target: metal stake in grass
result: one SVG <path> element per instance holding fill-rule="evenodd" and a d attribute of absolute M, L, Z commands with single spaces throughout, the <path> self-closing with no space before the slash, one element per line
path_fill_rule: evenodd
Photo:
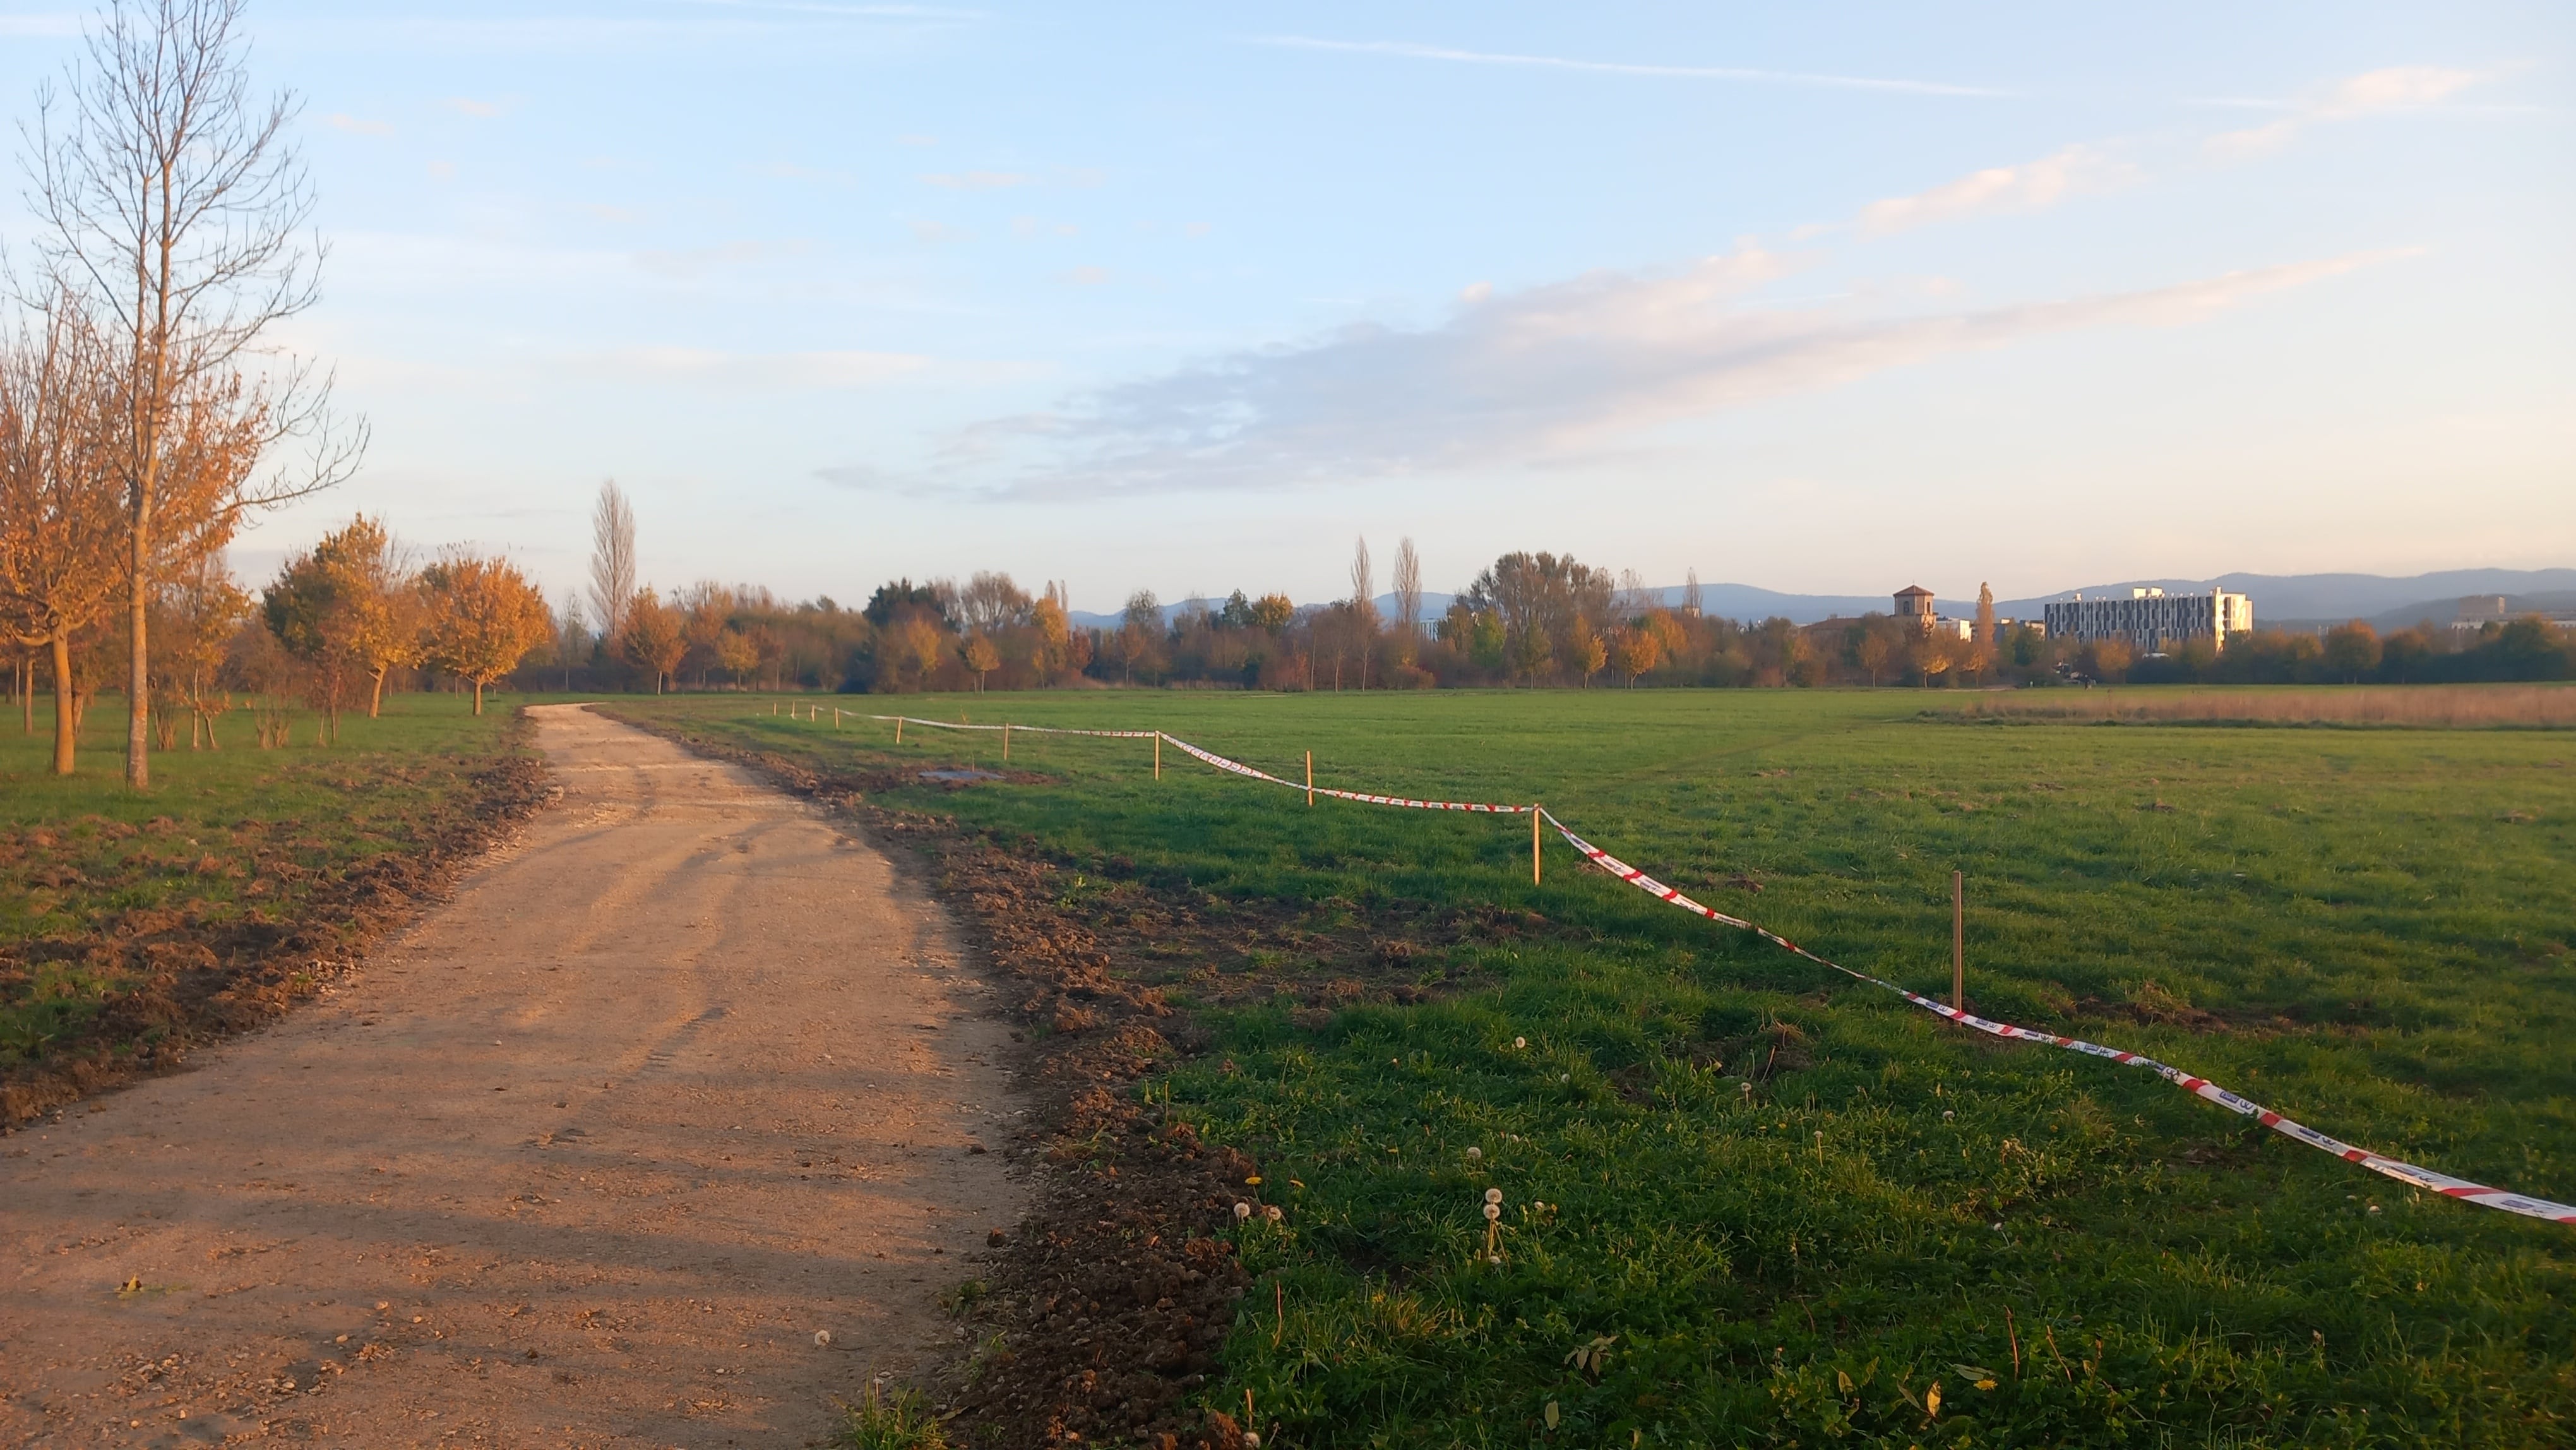
<path fill-rule="evenodd" d="M 1964 1010 L 1964 877 L 1962 872 L 1953 870 L 1953 977 L 1951 1004 L 1954 1010 Z"/>

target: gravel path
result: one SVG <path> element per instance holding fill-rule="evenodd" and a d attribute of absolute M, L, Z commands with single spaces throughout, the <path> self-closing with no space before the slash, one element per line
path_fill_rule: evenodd
<path fill-rule="evenodd" d="M 250 1440 L 368 1445 L 700 1446 L 821 1444 L 873 1371 L 906 1371 L 955 1333 L 936 1298 L 973 1272 L 965 1257 L 1024 1202 L 998 1151 L 1012 1130 L 1006 1040 L 940 911 L 877 851 L 744 774 L 574 707 L 544 707 L 537 737 L 565 794 L 436 910 L 332 993 L 267 1033 L 202 1054 L 200 1067 L 99 1098 L 0 1143 L 0 1444 L 188 1446 Z"/>

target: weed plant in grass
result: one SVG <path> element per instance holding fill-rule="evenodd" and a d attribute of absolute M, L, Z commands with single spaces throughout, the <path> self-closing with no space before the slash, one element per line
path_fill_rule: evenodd
<path fill-rule="evenodd" d="M 314 720 L 299 715 L 288 748 L 252 749 L 246 719 L 224 721 L 230 740 L 222 750 L 160 752 L 151 791 L 134 793 L 120 779 L 121 713 L 104 701 L 88 712 L 80 773 L 67 778 L 50 774 L 50 736 L 0 733 L 0 1070 L 42 1057 L 53 1044 L 76 1041 L 103 1004 L 132 989 L 144 964 L 123 953 L 40 950 L 41 942 L 74 945 L 178 920 L 214 932 L 233 922 L 292 922 L 309 893 L 381 854 L 406 851 L 457 826 L 473 777 L 503 754 L 511 716 L 505 708 L 476 719 L 461 698 L 443 695 L 389 696 L 382 718 L 344 717 L 339 745 L 317 746 Z"/>
<path fill-rule="evenodd" d="M 1294 1015 L 1287 1000 L 1200 1013 L 1214 1043 L 1155 1087 L 1208 1138 L 1254 1155 L 1266 1180 L 1244 1196 L 1286 1210 L 1225 1227 L 1260 1274 L 1227 1350 L 1233 1377 L 1296 1444 L 2568 1444 L 2576 1414 L 2576 1231 L 2413 1193 L 2116 1065 L 1979 1036 L 1587 871 L 1560 845 L 1533 888 L 1526 821 L 1320 803 L 1175 758 L 1152 780 L 1149 744 L 1015 734 L 1007 783 L 905 787 L 887 796 L 1081 862 L 1238 896 L 1292 897 L 1360 919 L 1399 905 L 1484 900 L 1545 915 L 1559 930 L 1521 941 L 1471 941 L 1401 966 L 1430 1002 Z M 2543 731 L 2340 731 L 1930 722 L 1912 692 L 901 698 L 914 716 L 1159 728 L 1292 778 L 1313 748 L 1320 784 L 1548 806 L 1581 833 L 1678 886 L 1858 968 L 1946 995 L 1949 872 L 1968 873 L 1969 1003 L 1986 1014 L 2145 1051 L 2368 1148 L 2531 1194 L 2576 1201 L 2576 872 L 2576 735 Z M 638 708 L 748 746 L 846 768 L 1000 767 L 997 737 L 768 717 L 757 702 L 676 699 Z M 1499 1264 L 1486 1255 L 1486 1191 L 1500 1191 Z"/>

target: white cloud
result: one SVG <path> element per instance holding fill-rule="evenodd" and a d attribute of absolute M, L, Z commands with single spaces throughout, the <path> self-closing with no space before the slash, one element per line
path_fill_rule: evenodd
<path fill-rule="evenodd" d="M 359 118 L 340 113 L 333 113 L 325 117 L 326 123 L 334 129 L 347 133 L 378 136 L 387 136 L 394 133 L 394 128 L 387 123 Z"/>
<path fill-rule="evenodd" d="M 1284 35 L 1250 38 L 1254 45 L 1380 55 L 1474 65 L 1549 69 L 1658 78 L 1703 79 L 1886 91 L 1935 96 L 1993 98 L 2013 94 L 2007 91 L 1948 83 L 1749 68 L 1602 61 L 1550 56 L 1485 52 L 1409 43 L 1381 41 L 1355 42 Z"/>
<path fill-rule="evenodd" d="M 2486 78 L 2477 72 L 2427 66 L 2389 67 L 2352 76 L 2295 101 L 2280 104 L 2290 113 L 2263 126 L 2220 134 L 2207 142 L 2210 150 L 2221 157 L 2240 158 L 2274 151 L 2317 122 L 2348 119 L 2393 110 L 2416 109 L 2435 105 Z"/>
<path fill-rule="evenodd" d="M 1095 286 L 1104 285 L 1112 279 L 1108 269 L 1095 265 L 1081 265 L 1064 274 L 1064 280 L 1080 286 Z"/>
<path fill-rule="evenodd" d="M 500 103 L 482 101 L 473 98 L 457 97 L 448 99 L 442 103 L 446 108 L 466 116 L 479 119 L 495 118 L 503 114 L 505 107 Z"/>
<path fill-rule="evenodd" d="M 623 380 L 756 391 L 788 389 L 852 390 L 877 386 L 923 371 L 932 360 L 922 355 L 856 351 L 812 351 L 773 353 L 741 353 L 673 346 L 645 346 L 586 356 L 577 361 L 586 370 Z"/>
<path fill-rule="evenodd" d="M 1024 174 L 977 170 L 961 173 L 926 174 L 919 179 L 929 184 L 947 189 L 968 190 L 983 190 L 1005 188 L 1029 184 L 1032 178 Z"/>
<path fill-rule="evenodd" d="M 1982 169 L 1915 195 L 1875 201 L 1862 209 L 1857 222 L 1863 232 L 1882 235 L 1922 225 L 1957 220 L 1986 213 L 2035 211 L 2050 207 L 2074 192 L 2107 189 L 2131 180 L 2134 170 L 2085 145 L 2074 145 L 2030 163 Z"/>
<path fill-rule="evenodd" d="M 443 160 L 430 160 L 426 167 L 427 174 L 434 180 L 449 180 L 454 178 L 457 173 L 457 168 L 454 162 Z"/>
<path fill-rule="evenodd" d="M 972 233 L 967 229 L 929 220 L 914 220 L 908 224 L 916 239 L 927 243 L 940 244 L 971 240 Z"/>
<path fill-rule="evenodd" d="M 1445 324 L 1420 331 L 1357 325 L 1305 343 L 1250 350 L 1093 394 L 1062 413 L 998 420 L 959 435 L 950 452 L 953 477 L 988 477 L 1002 458 L 1024 460 L 1012 492 L 1035 494 L 1247 488 L 1557 462 L 1611 445 L 1624 435 L 1789 393 L 1829 388 L 1889 369 L 2084 328 L 2185 325 L 2267 293 L 2304 285 L 2395 254 L 2357 255 L 2233 273 L 2166 287 L 1939 315 L 1868 319 L 1834 308 L 1745 307 L 1744 293 L 1789 271 L 1787 260 L 1750 246 L 1665 276 L 1605 272 L 1467 303 Z"/>
<path fill-rule="evenodd" d="M 598 220 L 612 224 L 625 225 L 635 224 L 642 219 L 640 214 L 632 209 L 602 204 L 581 204 L 579 209 Z"/>

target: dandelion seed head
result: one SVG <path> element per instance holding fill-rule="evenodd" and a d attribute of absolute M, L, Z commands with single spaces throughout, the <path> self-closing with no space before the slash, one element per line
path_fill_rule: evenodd
<path fill-rule="evenodd" d="M 1283 1215 L 1281 1208 L 1275 1205 L 1270 1205 L 1265 1208 L 1264 1212 L 1267 1219 L 1274 1223 L 1282 1221 Z"/>
<path fill-rule="evenodd" d="M 1465 1155 L 1470 1162 L 1480 1161 L 1483 1155 L 1480 1147 L 1470 1146 L 1466 1151 Z"/>
<path fill-rule="evenodd" d="M 1482 1210 L 1484 1216 L 1490 1221 L 1498 1220 L 1501 1215 L 1501 1209 L 1499 1205 L 1494 1203 L 1487 1203 Z"/>
<path fill-rule="evenodd" d="M 1487 1204 L 1500 1204 L 1503 1195 L 1500 1189 L 1488 1187 L 1483 1194 L 1484 1200 Z"/>
<path fill-rule="evenodd" d="M 1250 1203 L 1238 1201 L 1234 1206 L 1234 1215 L 1239 1221 L 1248 1219 L 1252 1211 Z"/>
<path fill-rule="evenodd" d="M 1524 1037 L 1516 1037 L 1513 1041 L 1513 1047 L 1517 1050 L 1526 1049 L 1528 1040 Z"/>

